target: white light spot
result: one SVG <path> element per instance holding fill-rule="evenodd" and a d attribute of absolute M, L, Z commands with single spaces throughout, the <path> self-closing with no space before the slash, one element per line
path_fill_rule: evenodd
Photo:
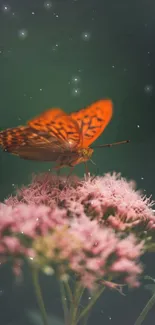
<path fill-rule="evenodd" d="M 140 125 L 138 123 L 137 128 L 140 128 Z"/>
<path fill-rule="evenodd" d="M 78 83 L 80 82 L 80 77 L 78 76 L 73 76 L 72 78 L 72 82 L 77 84 Z"/>
<path fill-rule="evenodd" d="M 112 64 L 112 68 L 115 68 L 114 64 L 113 66 Z"/>
<path fill-rule="evenodd" d="M 50 1 L 45 1 L 44 4 L 45 9 L 47 9 L 48 10 L 52 8 L 52 2 Z"/>
<path fill-rule="evenodd" d="M 81 92 L 79 88 L 73 88 L 72 93 L 73 96 L 77 96 L 80 95 L 80 91 Z"/>
<path fill-rule="evenodd" d="M 41 93 L 43 89 L 42 88 L 38 89 L 40 90 Z"/>
<path fill-rule="evenodd" d="M 141 177 L 141 180 L 144 180 L 144 177 Z"/>
<path fill-rule="evenodd" d="M 82 36 L 82 39 L 86 41 L 90 40 L 91 36 L 89 32 L 83 32 L 81 36 Z"/>
<path fill-rule="evenodd" d="M 30 13 L 33 15 L 35 15 L 35 12 Z"/>
<path fill-rule="evenodd" d="M 145 85 L 144 89 L 145 93 L 149 95 L 150 94 L 151 94 L 153 89 L 153 85 L 149 84 Z"/>
<path fill-rule="evenodd" d="M 3 5 L 2 10 L 4 11 L 2 12 L 8 13 L 11 9 L 9 5 Z"/>
<path fill-rule="evenodd" d="M 57 18 L 59 18 L 59 15 L 58 14 L 54 12 L 53 15 Z"/>
<path fill-rule="evenodd" d="M 53 53 L 54 52 L 58 49 L 59 45 L 57 42 L 52 48 Z"/>
<path fill-rule="evenodd" d="M 18 31 L 18 35 L 20 39 L 24 40 L 28 35 L 28 31 L 26 29 L 22 29 Z"/>

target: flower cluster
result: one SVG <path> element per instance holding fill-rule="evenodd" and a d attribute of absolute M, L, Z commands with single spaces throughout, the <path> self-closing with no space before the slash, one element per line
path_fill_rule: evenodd
<path fill-rule="evenodd" d="M 154 230 L 155 220 L 152 208 L 153 202 L 145 197 L 139 192 L 135 190 L 135 186 L 132 182 L 128 182 L 119 175 L 113 174 L 114 175 L 107 174 L 103 177 L 90 178 L 82 180 L 75 177 L 68 179 L 55 176 L 51 174 L 44 174 L 34 177 L 31 184 L 18 190 L 16 196 L 9 197 L 5 202 L 0 204 L 0 247 L 1 261 L 6 261 L 10 256 L 15 261 L 26 257 L 45 271 L 49 270 L 56 273 L 63 278 L 74 272 L 85 287 L 92 288 L 101 281 L 107 280 L 107 285 L 109 277 L 114 280 L 120 279 L 131 286 L 137 286 L 138 282 L 137 278 L 142 271 L 139 259 L 144 250 L 145 242 L 139 234 L 150 229 Z M 137 236 L 132 234 L 133 230 Z"/>
<path fill-rule="evenodd" d="M 91 220 L 95 219 L 107 226 L 111 227 L 117 231 L 132 231 L 144 234 L 144 231 L 150 230 L 155 228 L 155 216 L 152 207 L 155 203 L 135 189 L 137 185 L 132 181 L 128 182 L 118 174 L 114 173 L 112 174 L 107 174 L 103 177 L 90 177 L 86 180 L 81 180 L 75 177 L 66 182 L 66 178 L 59 178 L 51 174 L 42 174 L 38 176 L 34 176 L 31 184 L 27 187 L 17 190 L 17 194 L 15 197 L 11 197 L 4 202 L 8 205 L 15 205 L 20 202 L 30 204 L 44 204 L 51 207 L 56 206 L 67 209 L 68 217 L 81 216 L 83 213 L 88 216 Z"/>
<path fill-rule="evenodd" d="M 122 275 L 127 283 L 132 286 L 137 285 L 137 275 L 142 272 L 141 266 L 137 264 L 138 258 L 142 253 L 143 243 L 138 243 L 132 234 L 123 240 L 111 229 L 101 228 L 96 220 L 92 221 L 84 215 L 79 218 L 74 218 L 69 222 L 66 211 L 58 208 L 51 209 L 44 205 L 37 206 L 33 205 L 19 204 L 13 207 L 1 204 L 0 209 L 0 248 L 1 256 L 6 257 L 12 256 L 15 260 L 24 257 L 29 258 L 44 270 L 48 268 L 57 273 L 60 277 L 64 277 L 71 271 L 76 272 L 82 283 L 87 287 L 91 287 L 101 279 L 108 276 L 115 278 Z"/>

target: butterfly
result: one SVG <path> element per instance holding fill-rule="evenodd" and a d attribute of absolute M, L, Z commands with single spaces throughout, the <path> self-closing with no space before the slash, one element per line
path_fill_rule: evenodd
<path fill-rule="evenodd" d="M 28 121 L 26 125 L 13 128 L 9 128 L 0 132 L 0 145 L 4 151 L 11 153 L 20 157 L 21 158 L 30 160 L 47 161 L 56 162 L 56 169 L 66 166 L 72 167 L 80 163 L 90 160 L 94 150 L 90 146 L 100 135 L 111 120 L 113 112 L 113 105 L 111 100 L 107 99 L 101 99 L 78 111 L 67 115 L 61 108 L 55 108 L 49 109 L 38 116 Z M 95 147 L 111 146 L 112 145 L 129 142 L 127 141 L 121 141 L 121 142 L 99 146 Z"/>

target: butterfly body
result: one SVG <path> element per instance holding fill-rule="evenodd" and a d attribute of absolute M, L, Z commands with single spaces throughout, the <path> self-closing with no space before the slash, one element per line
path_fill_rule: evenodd
<path fill-rule="evenodd" d="M 90 147 L 86 148 L 78 149 L 73 155 L 73 151 L 71 155 L 65 156 L 67 155 L 60 157 L 62 158 L 58 160 L 58 167 L 56 168 L 66 167 L 64 166 L 74 167 L 76 165 L 87 161 L 90 160 L 90 159 L 92 155 L 94 150 L 91 148 Z"/>
<path fill-rule="evenodd" d="M 43 161 L 55 161 L 58 169 L 64 166 L 74 166 L 82 162 L 85 162 L 90 159 L 93 153 L 93 150 L 90 146 L 103 131 L 106 126 L 109 122 L 112 116 L 112 104 L 111 100 L 100 100 L 77 112 L 67 114 L 62 110 L 58 108 L 49 109 L 38 116 L 29 121 L 26 126 L 21 126 L 4 130 L 0 132 L 0 145 L 4 151 L 6 151 L 16 155 L 24 159 Z"/>

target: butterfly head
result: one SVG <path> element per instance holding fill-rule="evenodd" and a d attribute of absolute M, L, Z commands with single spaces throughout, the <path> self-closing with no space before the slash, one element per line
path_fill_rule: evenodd
<path fill-rule="evenodd" d="M 78 159 L 78 163 L 85 162 L 90 159 L 92 155 L 94 150 L 93 149 L 88 147 L 89 148 L 82 148 L 78 150 L 79 157 Z"/>

